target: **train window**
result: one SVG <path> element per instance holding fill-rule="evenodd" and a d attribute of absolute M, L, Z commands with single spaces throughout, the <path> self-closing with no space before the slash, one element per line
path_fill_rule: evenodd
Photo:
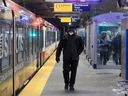
<path fill-rule="evenodd" d="M 24 34 L 24 52 L 25 56 L 24 54 L 24 60 L 27 61 L 29 57 L 29 50 L 28 52 L 29 48 L 28 49 L 29 45 L 28 47 L 29 42 L 28 44 L 29 40 L 28 42 L 29 37 L 27 33 L 28 32 L 28 28 L 26 27 L 23 28 L 24 32 L 23 30 Z"/>
<path fill-rule="evenodd" d="M 9 49 L 10 48 L 9 41 L 10 41 L 9 38 L 10 34 L 9 36 L 10 30 L 10 25 L 4 22 L 6 21 L 0 18 L 0 84 L 8 77 L 8 73 L 5 77 L 3 74 L 7 72 L 7 71 L 10 67 L 8 66 L 10 66 L 10 62 Z M 1 16 L 1 12 L 0 14 Z"/>
<path fill-rule="evenodd" d="M 23 43 L 21 43 L 21 45 L 23 48 L 22 52 L 19 53 L 22 53 L 23 62 L 24 61 L 28 60 L 27 59 L 26 52 L 26 40 L 27 42 L 26 37 L 26 32 L 25 34 L 26 29 L 23 25 L 22 27 L 19 27 L 21 28 L 17 30 L 19 30 L 18 33 L 20 34 L 19 37 L 21 34 Z M 24 62 L 24 63 L 25 63 L 26 62 Z"/>
<path fill-rule="evenodd" d="M 27 44 L 28 56 L 29 58 L 32 54 L 32 50 L 33 48 L 32 49 L 33 45 L 32 47 L 33 40 L 32 42 L 33 36 L 32 37 L 33 32 L 32 34 L 32 28 L 30 27 L 28 27 L 26 33 L 27 31 L 26 35 L 27 33 Z"/>
<path fill-rule="evenodd" d="M 1 71 L 3 71 L 9 68 L 10 63 L 10 59 L 9 52 L 10 54 L 9 50 L 10 51 L 9 47 L 10 48 L 9 40 L 10 34 L 10 25 L 5 23 L 1 23 L 1 27 L 0 38 L 0 43 L 1 49 L 0 56 L 1 54 L 0 58 L 0 62 L 1 66 L 0 64 L 1 69 L 0 67 Z"/>
<path fill-rule="evenodd" d="M 28 26 L 26 29 L 26 35 L 27 43 L 26 47 L 28 48 L 26 48 L 27 50 L 26 49 L 27 53 L 28 59 L 30 56 L 30 49 L 29 45 L 30 41 L 30 38 L 28 34 L 29 30 L 30 30 Z"/>
<path fill-rule="evenodd" d="M 32 52 L 33 48 L 33 39 L 31 35 L 32 33 L 32 28 L 30 26 L 28 30 L 29 40 L 29 52 L 31 56 L 33 54 L 33 50 Z"/>
<path fill-rule="evenodd" d="M 32 51 L 33 55 L 36 55 L 37 50 L 36 45 L 37 47 L 37 30 L 33 28 L 32 31 L 31 35 L 29 36 L 32 36 L 32 42 L 33 48 L 32 46 L 33 53 Z"/>
<path fill-rule="evenodd" d="M 33 52 L 34 48 L 34 39 L 32 37 L 32 55 L 34 54 L 34 50 Z M 29 34 L 31 36 L 30 34 L 33 34 L 33 27 L 32 30 Z"/>
<path fill-rule="evenodd" d="M 47 39 L 48 35 L 48 32 L 46 28 L 45 39 L 45 45 L 47 48 L 48 42 L 48 37 Z"/>
<path fill-rule="evenodd" d="M 16 34 L 16 43 L 17 49 L 16 47 L 17 60 L 17 64 L 19 64 L 23 62 L 23 44 L 24 46 L 23 39 L 23 27 L 21 26 L 17 26 L 16 29 L 17 33 Z"/>
<path fill-rule="evenodd" d="M 40 47 L 42 50 L 43 46 L 43 30 L 41 28 L 40 33 Z"/>
<path fill-rule="evenodd" d="M 51 40 L 52 36 L 52 32 L 50 28 L 46 28 L 46 32 L 45 37 L 46 38 L 45 43 L 46 47 L 47 47 L 52 43 Z"/>
<path fill-rule="evenodd" d="M 48 36 L 49 38 L 49 33 L 48 28 L 46 28 L 45 39 L 46 39 L 45 42 L 46 47 L 47 47 L 49 43 L 49 39 Z"/>

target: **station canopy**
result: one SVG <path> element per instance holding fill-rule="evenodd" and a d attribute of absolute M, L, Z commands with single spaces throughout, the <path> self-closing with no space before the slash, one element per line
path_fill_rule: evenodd
<path fill-rule="evenodd" d="M 63 28 L 61 27 L 65 24 L 62 24 L 59 18 L 64 17 L 73 17 L 77 18 L 77 21 L 81 21 L 79 22 L 77 22 L 73 24 L 80 25 L 85 25 L 86 21 L 90 20 L 90 18 L 95 16 L 101 14 L 112 12 L 115 12 L 120 11 L 120 8 L 118 8 L 118 4 L 117 1 L 119 0 L 11 0 L 26 8 L 34 13 L 38 16 L 40 16 L 45 19 L 49 22 L 50 22 L 54 25 L 59 28 Z M 73 4 L 72 9 L 73 7 L 72 12 L 54 12 L 54 3 L 71 3 Z M 78 20 L 79 17 L 80 20 Z"/>

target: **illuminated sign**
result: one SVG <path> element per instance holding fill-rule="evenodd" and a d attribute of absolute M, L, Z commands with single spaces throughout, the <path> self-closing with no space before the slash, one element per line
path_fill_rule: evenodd
<path fill-rule="evenodd" d="M 90 9 L 90 5 L 86 4 L 82 4 L 81 3 L 77 4 L 73 4 L 73 11 L 78 12 L 82 12 L 91 10 Z"/>
<path fill-rule="evenodd" d="M 29 21 L 29 17 L 25 15 L 21 15 L 20 18 L 20 20 L 24 22 L 28 22 Z"/>
<path fill-rule="evenodd" d="M 66 2 L 101 2 L 101 0 L 63 0 Z"/>
<path fill-rule="evenodd" d="M 71 22 L 71 18 L 69 17 L 64 17 L 60 18 L 61 20 L 61 22 L 66 22 L 64 23 L 68 22 L 67 23 L 70 22 Z"/>
<path fill-rule="evenodd" d="M 72 12 L 72 3 L 54 3 L 54 12 Z"/>
<path fill-rule="evenodd" d="M 72 22 L 80 22 L 80 18 L 74 17 L 73 19 L 72 17 Z"/>

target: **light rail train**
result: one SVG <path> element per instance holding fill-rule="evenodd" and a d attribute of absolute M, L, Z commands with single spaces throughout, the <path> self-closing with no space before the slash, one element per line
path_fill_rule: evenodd
<path fill-rule="evenodd" d="M 56 48 L 57 44 L 58 39 L 59 41 L 60 34 L 59 30 L 54 26 L 50 23 L 40 17 L 37 18 L 34 13 L 31 12 L 15 3 L 10 0 L 0 0 L 0 96 L 9 96 L 14 95 L 14 94 L 19 92 L 19 88 L 20 89 L 28 82 L 30 77 L 32 77 L 34 73 L 38 71 L 51 54 L 53 53 Z"/>

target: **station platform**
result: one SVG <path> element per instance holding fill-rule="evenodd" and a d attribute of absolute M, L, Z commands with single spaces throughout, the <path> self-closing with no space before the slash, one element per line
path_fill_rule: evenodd
<path fill-rule="evenodd" d="M 63 78 L 62 69 L 63 63 L 61 58 L 61 61 L 58 63 L 56 63 L 55 58 L 55 52 L 49 59 L 46 63 L 37 73 L 33 78 L 22 91 L 19 95 L 20 96 L 123 96 L 120 94 L 118 94 L 112 90 L 115 88 L 117 84 L 117 81 L 121 79 L 120 78 L 119 76 L 120 70 L 118 69 L 93 69 L 92 67 L 85 58 L 86 58 L 85 54 L 83 53 L 81 54 L 77 72 L 76 81 L 76 83 L 74 87 L 75 89 L 75 91 L 65 91 L 64 88 L 64 82 Z"/>

